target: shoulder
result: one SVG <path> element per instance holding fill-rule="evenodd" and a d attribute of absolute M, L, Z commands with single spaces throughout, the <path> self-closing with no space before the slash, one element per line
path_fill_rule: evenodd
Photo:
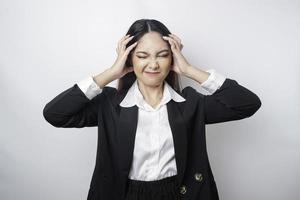
<path fill-rule="evenodd" d="M 117 89 L 113 87 L 109 86 L 104 86 L 106 87 L 102 88 L 101 92 L 92 99 L 91 101 L 99 104 L 105 104 L 103 103 L 107 102 L 111 101 L 116 94 L 117 93 Z"/>
<path fill-rule="evenodd" d="M 109 86 L 105 86 L 102 90 L 102 92 L 106 95 L 111 96 L 116 94 L 117 93 L 117 89 L 113 87 Z"/>
<path fill-rule="evenodd" d="M 194 87 L 190 86 L 187 86 L 183 88 L 180 94 L 185 100 L 182 105 L 184 108 L 184 110 L 188 110 L 189 112 L 193 112 L 193 110 L 197 110 L 197 106 L 203 102 L 204 94 L 201 93 L 197 91 Z"/>
<path fill-rule="evenodd" d="M 182 89 L 181 94 L 184 98 L 188 99 L 192 99 L 190 98 L 195 99 L 204 98 L 204 94 L 201 93 L 197 91 L 194 87 L 190 86 L 186 86 L 186 87 Z"/>
<path fill-rule="evenodd" d="M 105 99 L 104 100 L 109 102 L 110 103 L 115 106 L 119 105 L 119 104 L 125 96 L 126 95 L 128 90 L 118 90 L 117 88 L 109 86 L 105 86 L 102 91 L 103 95 Z"/>

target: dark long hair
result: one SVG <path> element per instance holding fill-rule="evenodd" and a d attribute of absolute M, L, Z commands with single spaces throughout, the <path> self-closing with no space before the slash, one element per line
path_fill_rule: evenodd
<path fill-rule="evenodd" d="M 169 36 L 170 32 L 166 26 L 162 23 L 156 20 L 152 19 L 139 19 L 134 22 L 130 27 L 126 34 L 126 35 L 131 34 L 129 35 L 134 36 L 126 46 L 126 48 L 137 41 L 145 34 L 154 31 L 159 33 L 163 36 Z M 123 91 L 124 92 L 128 90 L 136 79 L 136 75 L 135 75 L 134 71 L 128 73 L 119 79 L 117 88 L 119 92 Z M 179 84 L 179 78 L 175 71 L 170 70 L 166 78 L 165 79 L 168 84 L 177 92 L 181 92 L 181 88 Z M 132 53 L 136 47 L 131 50 L 131 51 L 127 58 L 125 65 L 125 67 L 129 67 L 132 66 Z M 172 55 L 172 59 L 171 66 L 173 63 L 173 57 Z M 169 42 L 168 44 L 170 49 L 171 49 Z"/>

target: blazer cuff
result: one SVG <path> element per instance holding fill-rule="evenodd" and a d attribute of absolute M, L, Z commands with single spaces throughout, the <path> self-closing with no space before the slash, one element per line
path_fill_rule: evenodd
<path fill-rule="evenodd" d="M 212 95 L 215 91 L 221 87 L 224 82 L 226 78 L 224 75 L 217 72 L 216 71 L 215 69 L 204 70 L 210 73 L 210 74 L 207 80 L 203 82 L 200 86 L 204 89 L 210 94 L 208 95 Z"/>
<path fill-rule="evenodd" d="M 78 82 L 77 83 L 78 86 L 81 90 L 86 96 L 89 100 L 93 99 L 96 96 L 102 92 L 102 89 L 97 85 L 92 76 L 86 78 L 81 80 Z"/>

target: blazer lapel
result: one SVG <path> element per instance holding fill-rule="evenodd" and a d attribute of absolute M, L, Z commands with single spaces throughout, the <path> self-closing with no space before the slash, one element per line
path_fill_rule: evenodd
<path fill-rule="evenodd" d="M 119 179 L 118 181 L 121 191 L 122 198 L 126 198 L 125 197 L 127 186 L 127 181 L 131 165 L 133 158 L 134 145 L 136 133 L 138 118 L 138 108 L 136 105 L 132 107 L 123 107 L 119 106 L 120 103 L 125 96 L 127 92 L 120 92 L 116 97 L 116 105 L 119 110 L 119 114 L 117 122 L 117 149 L 116 149 L 118 156 L 118 162 L 117 160 L 118 166 L 117 166 L 119 173 Z"/>
<path fill-rule="evenodd" d="M 138 118 L 138 109 L 137 105 L 132 107 L 127 107 L 129 108 L 121 107 L 120 106 L 120 111 L 117 130 L 117 134 L 119 141 L 118 145 L 119 165 L 119 169 L 122 174 L 123 175 L 127 176 L 129 173 L 133 156 L 134 145 Z"/>
<path fill-rule="evenodd" d="M 177 178 L 179 185 L 182 182 L 185 170 L 186 165 L 187 153 L 187 129 L 183 115 L 181 111 L 180 112 L 179 104 L 181 104 L 176 102 L 172 100 L 167 103 L 167 108 L 169 121 L 173 136 L 174 146 L 175 156 L 177 168 Z"/>

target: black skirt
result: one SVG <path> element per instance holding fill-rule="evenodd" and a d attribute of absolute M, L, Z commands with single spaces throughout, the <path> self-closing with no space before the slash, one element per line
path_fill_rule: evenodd
<path fill-rule="evenodd" d="M 179 185 L 177 182 L 177 175 L 175 175 L 158 180 L 150 181 L 145 181 L 128 179 L 128 188 L 125 200 L 180 200 L 179 189 Z"/>

